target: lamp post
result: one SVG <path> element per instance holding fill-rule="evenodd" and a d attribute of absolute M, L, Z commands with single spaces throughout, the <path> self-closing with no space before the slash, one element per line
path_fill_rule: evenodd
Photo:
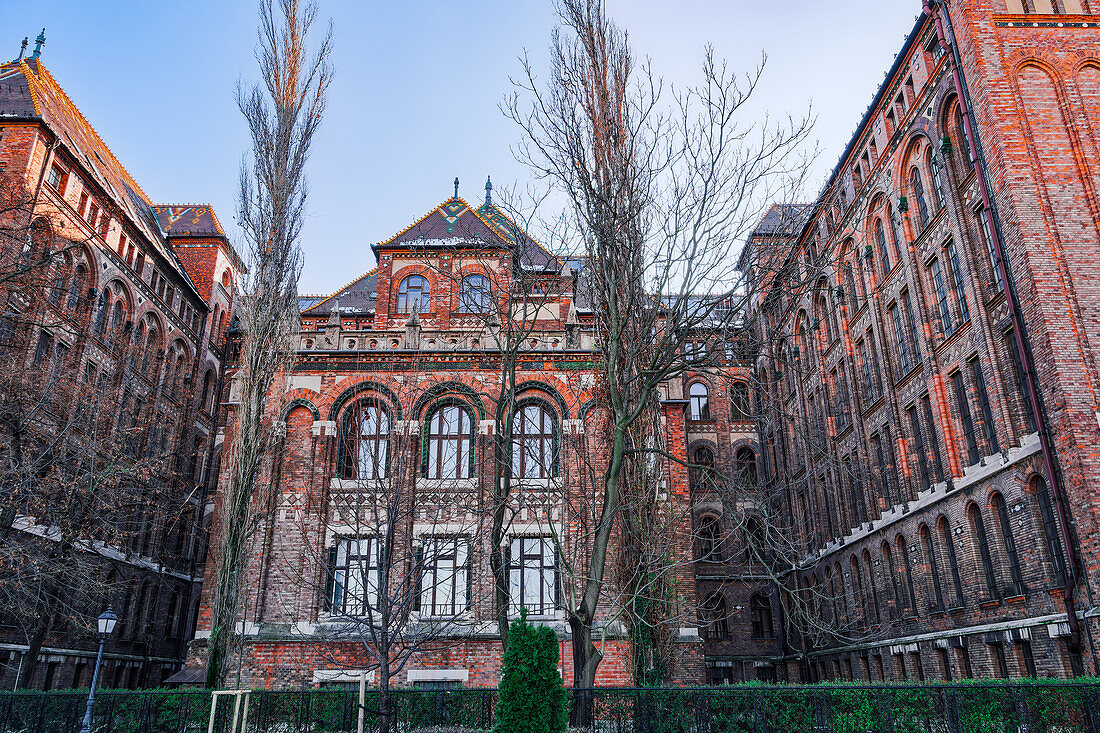
<path fill-rule="evenodd" d="M 97 628 L 99 645 L 84 716 L 80 733 L 90 733 L 95 692 L 105 644 L 117 624 L 118 618 L 109 605 L 107 610 L 97 618 Z"/>

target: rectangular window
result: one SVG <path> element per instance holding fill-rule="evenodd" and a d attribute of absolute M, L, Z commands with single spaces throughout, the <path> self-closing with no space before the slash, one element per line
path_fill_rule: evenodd
<path fill-rule="evenodd" d="M 87 220 L 94 230 L 95 229 L 99 216 L 100 210 L 97 204 L 93 203 L 89 206 Z"/>
<path fill-rule="evenodd" d="M 904 375 L 910 371 L 911 363 L 911 357 L 909 352 L 908 343 L 902 323 L 898 305 L 895 303 L 889 306 L 888 310 L 894 331 L 899 362 L 900 372 Z"/>
<path fill-rule="evenodd" d="M 1005 679 L 1009 678 L 1009 672 L 1005 652 L 1002 644 L 998 643 L 992 643 L 988 645 L 990 649 L 994 664 L 992 672 L 994 677 Z"/>
<path fill-rule="evenodd" d="M 860 358 L 863 387 L 865 393 L 869 398 L 875 395 L 873 372 L 866 341 L 861 339 L 857 344 L 857 348 Z"/>
<path fill-rule="evenodd" d="M 33 359 L 33 365 L 41 365 L 45 363 L 52 357 L 54 349 L 54 339 L 49 333 L 42 331 L 39 336 Z"/>
<path fill-rule="evenodd" d="M 914 362 L 919 362 L 921 355 L 917 320 L 915 319 L 912 302 L 908 290 L 903 290 L 901 295 L 905 308 L 911 348 L 913 353 Z"/>
<path fill-rule="evenodd" d="M 66 174 L 62 168 L 55 164 L 51 166 L 46 181 L 48 186 L 59 193 L 63 193 Z"/>
<path fill-rule="evenodd" d="M 951 315 L 951 310 L 948 293 L 939 259 L 932 259 L 929 268 L 935 293 L 944 337 L 950 336 L 954 331 L 954 326 Z"/>
<path fill-rule="evenodd" d="M 935 425 L 936 425 L 928 393 L 921 398 L 921 404 L 925 420 L 930 432 L 930 447 L 932 451 L 934 463 L 934 469 L 936 480 L 940 482 L 944 481 L 944 474 Z"/>
<path fill-rule="evenodd" d="M 1026 426 L 1029 433 L 1036 430 L 1035 414 L 1032 408 L 1028 383 L 1024 376 L 1021 354 L 1013 330 L 1009 329 L 1005 333 L 1005 338 L 1007 342 L 1014 369 L 1018 391 L 1022 403 Z"/>
<path fill-rule="evenodd" d="M 436 617 L 454 616 L 466 611 L 469 606 L 471 573 L 468 539 L 461 537 L 427 539 L 418 552 L 422 575 L 421 590 L 418 609 L 423 615 Z"/>
<path fill-rule="evenodd" d="M 883 442 L 887 452 L 887 457 L 889 461 L 886 485 L 888 489 L 892 489 L 893 493 L 896 498 L 895 504 L 901 503 L 901 486 L 898 482 L 899 471 L 896 456 L 896 444 L 889 425 L 883 425 Z"/>
<path fill-rule="evenodd" d="M 1021 664 L 1020 665 L 1024 672 L 1026 677 L 1034 679 L 1036 676 L 1036 670 L 1035 663 L 1030 640 L 1021 640 L 1016 643 L 1019 654 Z"/>
<path fill-rule="evenodd" d="M 81 192 L 77 211 L 80 216 L 85 216 L 86 210 L 88 203 L 89 198 L 86 190 Z"/>
<path fill-rule="evenodd" d="M 334 613 L 351 616 L 362 616 L 377 607 L 380 578 L 380 560 L 381 556 L 379 540 L 375 537 L 340 538 L 330 552 L 332 562 L 328 603 L 329 610 Z"/>
<path fill-rule="evenodd" d="M 555 547 L 552 537 L 518 537 L 511 540 L 509 559 L 509 593 L 512 614 L 519 614 L 521 608 L 526 608 L 529 613 L 535 615 L 550 615 L 557 609 L 557 568 Z"/>
<path fill-rule="evenodd" d="M 991 454 L 1000 452 L 999 444 L 994 423 L 992 409 L 982 369 L 978 359 L 974 358 L 969 363 L 972 379 L 977 393 L 981 415 L 981 419 L 984 425 L 985 434 Z"/>
<path fill-rule="evenodd" d="M 958 411 L 968 452 L 969 465 L 976 464 L 980 458 L 975 428 L 970 410 L 963 376 L 960 371 L 956 371 L 951 375 L 951 379 L 955 394 Z"/>
<path fill-rule="evenodd" d="M 923 435 L 917 408 L 913 406 L 906 409 L 909 419 L 913 440 L 911 453 L 915 454 L 918 468 L 919 491 L 923 491 L 929 487 L 931 480 Z"/>
<path fill-rule="evenodd" d="M 989 259 L 992 273 L 992 284 L 997 293 L 1003 292 L 1004 284 L 998 265 L 999 259 L 995 247 L 995 242 L 992 222 L 987 209 L 983 208 L 978 211 L 979 227 Z"/>
<path fill-rule="evenodd" d="M 961 323 L 967 322 L 970 318 L 963 281 L 961 273 L 961 267 L 956 246 L 953 241 L 948 240 L 945 250 L 950 271 L 952 285 L 958 305 Z"/>

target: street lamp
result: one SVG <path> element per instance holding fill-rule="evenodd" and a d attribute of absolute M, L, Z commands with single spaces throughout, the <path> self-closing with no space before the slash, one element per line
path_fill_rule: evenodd
<path fill-rule="evenodd" d="M 90 733 L 95 692 L 105 644 L 108 638 L 112 633 L 118 621 L 118 617 L 109 606 L 107 610 L 97 618 L 97 627 L 99 646 L 85 712 L 81 729 L 81 733 Z"/>

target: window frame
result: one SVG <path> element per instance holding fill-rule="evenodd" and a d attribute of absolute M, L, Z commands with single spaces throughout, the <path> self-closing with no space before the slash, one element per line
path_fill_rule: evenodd
<path fill-rule="evenodd" d="M 431 312 L 431 284 L 427 277 L 418 273 L 412 273 L 403 278 L 399 283 L 395 311 L 399 313 L 410 314 L 414 312 L 421 314 Z M 410 290 L 414 290 L 412 285 L 415 280 L 419 282 L 415 289 L 416 299 L 410 303 Z M 419 308 L 413 309 L 414 303 L 423 306 Z"/>
<path fill-rule="evenodd" d="M 474 443 L 475 431 L 474 415 L 472 409 L 463 402 L 455 400 L 448 400 L 437 404 L 428 414 L 425 424 L 424 444 L 425 448 L 422 472 L 424 478 L 438 480 L 462 480 L 474 478 L 475 447 Z M 455 443 L 455 475 L 444 475 L 444 446 L 449 443 Z M 452 409 L 457 410 L 457 428 L 455 432 L 440 432 L 447 427 L 444 421 L 444 413 Z M 469 429 L 464 431 L 464 421 L 469 421 Z"/>
<path fill-rule="evenodd" d="M 561 607 L 558 555 L 552 536 L 519 535 L 511 538 L 508 549 L 509 611 L 510 615 L 519 615 L 522 608 L 526 608 L 529 614 L 536 616 L 548 616 L 556 614 Z M 538 607 L 528 606 L 523 594 L 530 580 L 538 583 Z M 525 550 L 526 544 L 538 542 L 538 553 Z M 546 564 L 548 546 L 550 562 Z M 528 573 L 536 573 L 533 579 L 528 577 Z M 549 585 L 546 576 L 548 571 L 550 575 Z M 518 578 L 518 583 L 513 580 Z"/>

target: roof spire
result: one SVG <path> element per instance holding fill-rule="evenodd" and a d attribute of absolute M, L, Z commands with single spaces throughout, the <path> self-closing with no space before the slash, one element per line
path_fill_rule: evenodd
<path fill-rule="evenodd" d="M 29 42 L 29 37 L 24 37 L 21 43 L 21 47 L 19 55 L 16 61 L 17 63 L 23 59 Z"/>
<path fill-rule="evenodd" d="M 485 186 L 485 206 L 492 206 L 491 195 L 492 189 L 491 176 L 487 176 L 487 180 Z"/>
<path fill-rule="evenodd" d="M 45 29 L 44 27 L 35 40 L 35 46 L 31 58 L 38 59 L 41 53 L 42 47 L 46 42 L 45 35 Z"/>
<path fill-rule="evenodd" d="M 455 176 L 454 183 L 454 198 L 457 199 L 459 195 L 459 178 Z"/>

